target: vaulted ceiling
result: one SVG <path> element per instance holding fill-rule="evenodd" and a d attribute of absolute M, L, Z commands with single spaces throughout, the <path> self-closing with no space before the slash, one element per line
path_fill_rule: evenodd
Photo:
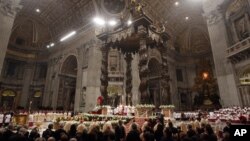
<path fill-rule="evenodd" d="M 206 22 L 203 17 L 203 13 L 202 6 L 204 0 L 145 0 L 146 6 L 147 14 L 155 18 L 155 19 L 165 23 L 166 28 L 168 32 L 171 36 L 170 45 L 181 53 L 186 54 L 194 54 L 198 53 L 207 52 L 210 50 L 210 43 L 207 28 Z"/>
<path fill-rule="evenodd" d="M 57 40 L 63 35 L 73 29 L 78 29 L 90 22 L 96 13 L 96 3 L 103 0 L 22 0 L 20 4 L 24 6 L 18 14 L 14 24 L 12 38 L 20 36 L 23 38 L 29 38 L 25 46 L 34 46 L 44 48 L 49 43 Z M 203 18 L 202 13 L 202 0 L 141 0 L 145 5 L 145 13 L 147 14 L 155 20 L 164 22 L 167 30 L 171 37 L 169 44 L 172 48 L 177 48 L 182 53 L 198 53 L 210 50 L 210 47 L 206 23 Z M 39 11 L 35 10 L 39 9 Z"/>
<path fill-rule="evenodd" d="M 21 3 L 23 7 L 16 17 L 12 33 L 13 33 L 11 39 L 16 39 L 14 38 L 19 37 L 25 40 L 25 46 L 46 48 L 46 44 L 48 44 L 57 40 L 66 33 L 74 29 L 78 29 L 90 21 L 90 19 L 93 15 L 94 11 L 94 6 L 91 0 L 22 0 Z"/>

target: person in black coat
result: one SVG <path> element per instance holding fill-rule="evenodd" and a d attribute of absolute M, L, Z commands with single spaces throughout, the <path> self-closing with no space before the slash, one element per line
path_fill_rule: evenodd
<path fill-rule="evenodd" d="M 205 128 L 205 132 L 204 135 L 205 133 L 204 137 L 207 139 L 209 140 L 207 141 L 217 141 L 217 137 L 214 133 L 213 129 L 212 129 L 211 125 L 207 124 Z"/>
<path fill-rule="evenodd" d="M 32 129 L 32 130 L 29 135 L 28 139 L 30 140 L 28 141 L 34 141 L 35 139 L 40 137 L 40 133 L 39 135 L 38 130 L 39 129 L 36 128 Z"/>
<path fill-rule="evenodd" d="M 227 133 L 225 132 L 230 133 L 231 123 L 232 122 L 228 121 L 227 120 L 226 125 L 223 129 L 223 132 L 225 133 Z"/>
<path fill-rule="evenodd" d="M 134 122 L 131 126 L 131 128 L 128 134 L 127 133 L 126 141 L 140 141 L 140 134 L 138 130 L 137 126 Z"/>
<path fill-rule="evenodd" d="M 3 138 L 2 139 L 7 141 L 13 134 L 14 136 L 13 128 L 15 128 L 11 125 L 8 126 L 8 127 L 2 135 Z"/>
<path fill-rule="evenodd" d="M 28 133 L 27 129 L 23 128 L 20 128 L 17 133 L 12 135 L 9 139 L 8 141 L 28 141 L 27 134 Z"/>
<path fill-rule="evenodd" d="M 72 124 L 68 133 L 70 139 L 71 138 L 75 138 L 76 136 L 76 132 L 77 132 L 76 128 L 76 124 Z"/>
<path fill-rule="evenodd" d="M 192 137 L 196 135 L 196 134 L 195 130 L 192 129 L 192 125 L 189 124 L 188 127 L 187 136 L 191 138 Z"/>
<path fill-rule="evenodd" d="M 142 133 L 142 141 L 154 141 L 154 134 L 153 133 L 149 131 L 144 131 L 146 132 Z"/>
<path fill-rule="evenodd" d="M 157 120 L 157 124 L 155 125 L 156 127 L 154 128 L 156 128 L 154 132 L 154 136 L 156 141 L 160 141 L 163 136 L 163 131 L 164 127 L 162 123 L 161 124 L 160 120 Z"/>
<path fill-rule="evenodd" d="M 119 141 L 124 140 L 126 136 L 125 127 L 123 126 L 123 122 L 120 120 L 119 119 L 118 125 L 115 126 L 115 141 Z"/>
<path fill-rule="evenodd" d="M 170 129 L 171 128 L 166 127 L 164 131 L 164 135 L 161 140 L 162 141 L 173 141 L 172 132 Z"/>
<path fill-rule="evenodd" d="M 110 124 L 110 127 L 108 124 L 108 126 L 104 128 L 103 135 L 103 141 L 115 141 L 115 134 Z"/>
<path fill-rule="evenodd" d="M 43 130 L 42 138 L 43 136 L 46 140 L 50 137 L 53 137 L 54 135 L 54 131 L 52 130 L 53 128 L 53 124 L 49 124 L 47 129 L 44 131 Z"/>
<path fill-rule="evenodd" d="M 62 134 L 66 134 L 67 135 L 66 131 L 63 129 L 63 124 L 60 124 L 59 128 L 60 126 L 60 128 L 55 131 L 54 136 L 57 141 L 59 141 L 61 137 Z"/>

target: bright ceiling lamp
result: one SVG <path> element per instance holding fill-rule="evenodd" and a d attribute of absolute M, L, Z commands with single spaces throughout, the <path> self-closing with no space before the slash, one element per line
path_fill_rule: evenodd
<path fill-rule="evenodd" d="M 73 31 L 69 33 L 60 39 L 61 42 L 64 41 L 69 38 L 76 34 L 76 31 Z"/>
<path fill-rule="evenodd" d="M 175 6 L 178 6 L 179 4 L 179 2 L 177 0 L 175 3 Z"/>
<path fill-rule="evenodd" d="M 115 20 L 111 20 L 107 23 L 111 26 L 115 26 L 117 23 Z"/>
<path fill-rule="evenodd" d="M 95 24 L 102 26 L 106 24 L 105 20 L 99 17 L 95 17 L 93 20 Z"/>
<path fill-rule="evenodd" d="M 132 24 L 132 21 L 130 20 L 128 20 L 127 24 L 130 25 Z"/>

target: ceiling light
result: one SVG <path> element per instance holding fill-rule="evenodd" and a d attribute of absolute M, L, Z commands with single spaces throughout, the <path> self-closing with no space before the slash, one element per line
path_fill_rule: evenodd
<path fill-rule="evenodd" d="M 61 42 L 71 37 L 76 34 L 76 31 L 73 31 L 69 33 L 60 39 Z"/>
<path fill-rule="evenodd" d="M 48 48 L 50 48 L 50 45 L 45 46 Z"/>
<path fill-rule="evenodd" d="M 105 20 L 99 17 L 95 17 L 93 20 L 95 24 L 100 25 L 102 26 L 106 24 L 106 22 L 104 21 Z"/>
<path fill-rule="evenodd" d="M 52 43 L 51 42 L 50 47 L 52 47 L 56 44 Z"/>
<path fill-rule="evenodd" d="M 179 4 L 179 2 L 177 0 L 175 3 L 175 6 L 178 6 Z"/>
<path fill-rule="evenodd" d="M 132 21 L 130 20 L 128 20 L 127 24 L 130 25 L 132 24 Z"/>
<path fill-rule="evenodd" d="M 189 17 L 185 17 L 185 20 L 189 20 Z"/>
<path fill-rule="evenodd" d="M 111 20 L 107 23 L 111 26 L 115 26 L 117 23 L 115 20 Z"/>
<path fill-rule="evenodd" d="M 40 9 L 36 9 L 36 12 L 39 13 L 40 13 Z"/>

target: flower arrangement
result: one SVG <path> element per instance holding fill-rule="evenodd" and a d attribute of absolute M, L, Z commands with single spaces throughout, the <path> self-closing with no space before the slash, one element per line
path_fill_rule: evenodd
<path fill-rule="evenodd" d="M 149 104 L 139 104 L 134 107 L 138 108 L 155 108 L 155 105 Z"/>
<path fill-rule="evenodd" d="M 91 124 L 96 122 L 97 123 L 100 125 L 102 125 L 106 122 L 108 121 L 112 124 L 118 123 L 119 120 L 121 120 L 125 123 L 127 123 L 135 117 L 131 116 L 126 116 L 110 115 L 102 115 L 90 114 L 84 113 L 80 115 L 74 117 L 69 120 L 65 118 L 61 118 L 59 117 L 54 120 L 54 124 L 59 124 L 61 122 L 65 123 L 68 122 L 73 122 L 79 124 L 83 124 L 87 126 L 91 125 Z"/>
<path fill-rule="evenodd" d="M 174 109 L 176 107 L 173 105 L 162 105 L 158 108 L 165 109 Z"/>

